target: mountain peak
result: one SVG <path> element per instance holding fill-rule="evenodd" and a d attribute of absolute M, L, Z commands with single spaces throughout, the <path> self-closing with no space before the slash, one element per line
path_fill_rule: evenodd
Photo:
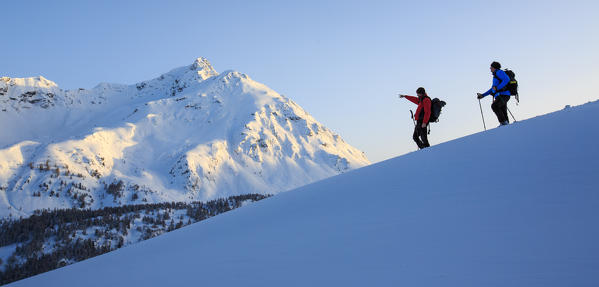
<path fill-rule="evenodd" d="M 214 76 L 219 75 L 207 59 L 203 57 L 198 57 L 191 65 L 183 66 L 173 69 L 157 78 L 135 84 L 136 89 L 140 91 L 144 89 L 148 90 L 149 89 L 156 95 L 164 94 L 173 95 L 177 92 L 181 92 L 182 90 L 191 86 L 195 83 L 203 81 Z"/>
<path fill-rule="evenodd" d="M 218 74 L 210 63 L 207 59 L 203 57 L 198 57 L 194 62 L 189 68 L 192 70 L 196 71 L 198 76 L 203 80 L 216 75 Z"/>
<path fill-rule="evenodd" d="M 210 63 L 207 59 L 203 57 L 198 57 L 200 58 L 196 58 L 196 59 L 192 65 L 192 68 L 195 69 L 201 69 L 206 68 L 213 69 L 211 64 Z"/>

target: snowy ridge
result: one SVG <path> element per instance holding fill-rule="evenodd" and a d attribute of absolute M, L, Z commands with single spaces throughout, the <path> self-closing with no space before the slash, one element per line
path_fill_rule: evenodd
<path fill-rule="evenodd" d="M 9 286 L 42 286 L 50 283 L 59 286 L 109 286 L 113 285 L 178 286 L 194 284 L 199 281 L 207 285 L 232 286 L 406 286 L 595 286 L 599 279 L 596 271 L 599 267 L 599 231 L 596 226 L 599 185 L 595 177 L 599 163 L 599 151 L 596 147 L 599 127 L 592 119 L 599 111 L 599 101 L 462 138 L 326 179 L 137 244 L 75 264 L 14 283 Z M 419 178 L 416 174 L 423 169 L 428 170 L 428 179 Z M 563 148 L 572 146 L 572 133 L 577 135 L 576 148 Z"/>
<path fill-rule="evenodd" d="M 172 70 L 155 79 L 131 85 L 101 83 L 91 90 L 67 91 L 42 78 L 17 79 L 3 78 L 0 84 L 0 152 L 0 216 L 29 216 L 33 210 L 45 208 L 97 208 L 127 204 L 173 201 L 201 201 L 247 193 L 273 194 L 369 164 L 363 153 L 343 141 L 340 137 L 319 123 L 297 104 L 244 74 L 232 70 L 218 74 L 205 58 L 198 58 L 193 64 Z M 125 184 L 116 197 L 106 194 L 107 186 L 121 181 Z"/>

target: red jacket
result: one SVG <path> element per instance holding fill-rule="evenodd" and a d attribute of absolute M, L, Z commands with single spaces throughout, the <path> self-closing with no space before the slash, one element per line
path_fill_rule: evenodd
<path fill-rule="evenodd" d="M 427 96 L 423 97 L 422 101 L 420 101 L 418 97 L 409 96 L 405 96 L 405 98 L 414 103 L 418 105 L 415 115 L 415 119 L 418 120 L 420 119 L 420 112 L 424 112 L 422 123 L 428 124 L 430 118 L 431 112 L 431 99 Z"/>

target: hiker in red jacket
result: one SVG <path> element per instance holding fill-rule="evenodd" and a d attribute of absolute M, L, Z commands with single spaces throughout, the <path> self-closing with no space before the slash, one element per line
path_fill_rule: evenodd
<path fill-rule="evenodd" d="M 413 139 L 416 143 L 420 149 L 422 149 L 430 146 L 427 137 L 427 127 L 431 114 L 431 100 L 426 93 L 425 89 L 423 87 L 419 87 L 416 91 L 418 97 L 415 97 L 407 95 L 400 95 L 400 98 L 405 98 L 414 103 L 418 105 L 416 112 L 414 116 L 417 121 L 414 131 L 413 135 Z"/>

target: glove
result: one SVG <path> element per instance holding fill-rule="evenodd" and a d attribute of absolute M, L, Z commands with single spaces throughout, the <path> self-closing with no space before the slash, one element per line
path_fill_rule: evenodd
<path fill-rule="evenodd" d="M 477 93 L 477 99 L 482 99 L 484 97 L 481 93 Z"/>

